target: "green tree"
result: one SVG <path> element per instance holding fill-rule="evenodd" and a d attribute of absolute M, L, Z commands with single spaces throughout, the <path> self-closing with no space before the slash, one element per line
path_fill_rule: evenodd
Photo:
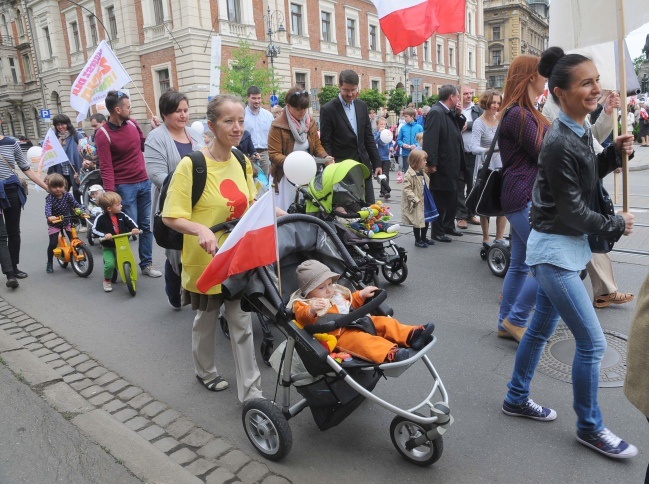
<path fill-rule="evenodd" d="M 385 94 L 381 93 L 376 89 L 363 89 L 359 94 L 359 98 L 367 104 L 369 110 L 373 109 L 373 110 L 377 111 L 385 105 L 387 101 L 387 98 Z"/>
<path fill-rule="evenodd" d="M 395 112 L 398 115 L 401 110 L 407 105 L 407 95 L 404 89 L 400 88 L 391 90 L 388 94 L 389 98 L 386 105 L 389 111 Z"/>
<path fill-rule="evenodd" d="M 436 94 L 433 94 L 426 99 L 426 104 L 430 106 L 431 106 L 438 102 L 439 98 L 440 97 Z"/>
<path fill-rule="evenodd" d="M 278 96 L 278 102 L 281 107 L 285 107 L 286 103 L 286 99 L 287 91 L 282 91 L 277 94 Z"/>
<path fill-rule="evenodd" d="M 641 55 L 633 60 L 634 67 L 636 75 L 639 75 L 639 71 L 645 60 L 644 57 L 644 55 Z"/>
<path fill-rule="evenodd" d="M 338 96 L 339 92 L 339 88 L 336 86 L 324 86 L 319 90 L 318 95 L 318 99 L 321 107 L 325 105 L 325 104 Z"/>
<path fill-rule="evenodd" d="M 228 92 L 233 94 L 237 94 L 244 98 L 246 97 L 248 88 L 253 85 L 259 87 L 262 92 L 263 97 L 277 90 L 278 84 L 270 69 L 265 68 L 262 62 L 263 54 L 252 50 L 249 42 L 244 39 L 240 39 L 238 48 L 233 50 L 233 65 L 226 73 L 223 83 L 223 89 Z"/>

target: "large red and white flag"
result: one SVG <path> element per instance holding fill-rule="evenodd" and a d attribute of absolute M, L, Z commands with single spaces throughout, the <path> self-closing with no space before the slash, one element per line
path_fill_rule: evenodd
<path fill-rule="evenodd" d="M 407 48 L 420 45 L 435 33 L 442 34 L 461 32 L 465 31 L 466 0 L 371 0 L 377 9 L 381 28 L 390 42 L 394 53 L 398 54 Z"/>
<path fill-rule="evenodd" d="M 220 284 L 230 276 L 270 264 L 277 261 L 277 236 L 274 201 L 271 190 L 263 195 L 257 202 L 252 205 L 237 224 L 223 245 L 200 277 L 197 282 L 197 288 L 204 293 L 214 286 Z"/>

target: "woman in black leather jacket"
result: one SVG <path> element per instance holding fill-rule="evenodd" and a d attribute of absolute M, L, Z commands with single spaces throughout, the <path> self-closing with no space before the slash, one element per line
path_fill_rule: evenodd
<path fill-rule="evenodd" d="M 593 151 L 592 136 L 586 116 L 596 108 L 601 90 L 597 68 L 591 60 L 579 54 L 565 55 L 561 49 L 555 47 L 544 51 L 539 66 L 540 75 L 549 78 L 549 89 L 554 99 L 561 107 L 561 112 L 545 136 L 539 157 L 538 172 L 533 191 L 530 219 L 532 228 L 527 245 L 527 262 L 539 284 L 535 314 L 519 346 L 512 378 L 503 406 L 504 414 L 544 421 L 554 420 L 557 415 L 554 410 L 536 404 L 529 398 L 530 383 L 545 346 L 561 318 L 573 333 L 577 344 L 572 373 L 575 412 L 577 416 L 577 438 L 579 442 L 609 457 L 621 459 L 637 455 L 637 448 L 616 436 L 605 427 L 598 403 L 598 387 L 600 366 L 606 346 L 605 338 L 589 296 L 578 274 L 592 257 L 587 238 L 589 234 L 605 235 L 616 240 L 632 232 L 634 216 L 620 211 L 617 215 L 608 216 L 592 211 L 589 205 L 599 179 L 619 167 L 619 154 L 634 152 L 632 135 L 619 136 L 613 145 L 597 156 Z"/>

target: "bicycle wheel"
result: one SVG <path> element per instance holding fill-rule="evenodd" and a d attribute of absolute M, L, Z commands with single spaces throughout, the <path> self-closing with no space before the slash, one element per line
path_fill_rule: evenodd
<path fill-rule="evenodd" d="M 131 264 L 128 262 L 124 262 L 124 264 L 123 268 L 124 268 L 125 282 L 127 286 L 129 292 L 132 296 L 136 296 L 136 291 L 134 283 L 132 279 L 131 272 Z"/>
<path fill-rule="evenodd" d="M 92 273 L 94 266 L 93 256 L 91 252 L 86 249 L 83 245 L 78 245 L 74 250 L 71 259 L 72 269 L 78 276 L 83 277 L 88 277 Z"/>
<path fill-rule="evenodd" d="M 67 268 L 68 264 L 69 263 L 64 260 L 66 259 L 62 259 L 57 257 L 56 259 L 58 263 L 61 268 Z"/>

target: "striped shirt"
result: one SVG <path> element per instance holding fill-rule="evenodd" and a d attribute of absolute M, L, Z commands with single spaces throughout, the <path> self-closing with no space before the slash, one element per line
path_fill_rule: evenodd
<path fill-rule="evenodd" d="M 0 180 L 5 180 L 15 174 L 14 170 L 16 166 L 24 172 L 32 168 L 31 167 L 17 141 L 7 137 L 5 137 L 0 140 Z"/>

